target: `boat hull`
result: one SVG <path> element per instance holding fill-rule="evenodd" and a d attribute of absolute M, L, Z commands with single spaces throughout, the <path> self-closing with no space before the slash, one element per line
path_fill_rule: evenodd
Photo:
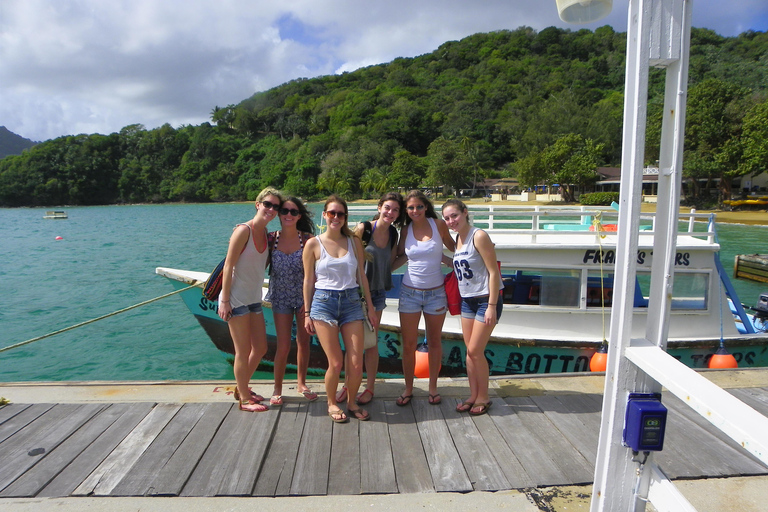
<path fill-rule="evenodd" d="M 590 359 L 602 342 L 596 341 L 558 341 L 542 339 L 504 338 L 493 335 L 485 352 L 491 375 L 588 372 Z M 217 303 L 204 299 L 198 287 L 181 292 L 182 299 L 218 349 L 229 354 L 235 353 L 227 324 L 217 316 Z M 396 325 L 382 325 L 379 334 L 378 348 L 380 357 L 379 374 L 383 377 L 402 376 L 402 338 Z M 725 339 L 725 346 L 736 359 L 740 368 L 768 366 L 768 347 L 765 339 L 745 336 Z M 714 354 L 719 344 L 719 339 L 669 341 L 668 352 L 688 366 L 694 368 L 706 368 L 710 357 Z M 466 352 L 460 333 L 445 330 L 443 334 L 442 346 L 443 350 L 441 376 L 466 376 L 465 360 Z M 265 303 L 263 308 L 267 334 L 268 350 L 265 360 L 272 362 L 276 347 L 275 328 L 269 303 Z M 323 372 L 327 367 L 327 361 L 317 338 L 312 336 L 310 346 L 310 369 Z M 189 284 L 171 279 L 177 290 Z M 289 361 L 295 361 L 295 344 L 289 356 Z M 419 328 L 419 343 L 424 343 L 424 332 Z M 458 323 L 457 317 L 448 316 L 446 322 Z"/>

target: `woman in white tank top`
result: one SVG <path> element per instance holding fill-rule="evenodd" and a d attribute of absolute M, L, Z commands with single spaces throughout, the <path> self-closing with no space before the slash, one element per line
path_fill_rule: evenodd
<path fill-rule="evenodd" d="M 264 398 L 251 392 L 249 386 L 250 379 L 267 350 L 267 342 L 265 324 L 261 306 L 262 298 L 262 289 L 268 254 L 266 225 L 276 217 L 282 202 L 282 197 L 275 189 L 268 187 L 260 193 L 255 203 L 256 211 L 255 217 L 246 223 L 238 225 L 231 236 L 222 275 L 222 288 L 219 298 L 218 314 L 223 320 L 227 321 L 235 350 L 234 373 L 237 384 L 235 396 L 241 410 L 252 412 L 267 411 L 267 407 L 259 403 Z"/>
<path fill-rule="evenodd" d="M 362 244 L 359 238 L 354 237 L 347 224 L 348 211 L 346 201 L 332 194 L 325 203 L 323 214 L 327 228 L 322 234 L 307 241 L 303 254 L 304 275 L 303 294 L 305 309 L 305 328 L 311 334 L 316 334 L 328 360 L 328 368 L 325 375 L 325 384 L 329 415 L 334 422 L 347 422 L 350 415 L 361 421 L 368 420 L 371 415 L 354 402 L 362 380 L 363 344 L 364 333 L 363 317 L 358 288 L 362 286 L 368 309 L 369 321 L 377 327 L 377 321 L 363 264 L 364 260 Z M 338 340 L 341 333 L 346 352 L 347 414 L 338 407 L 335 399 L 341 371 L 346 360 Z"/>
<path fill-rule="evenodd" d="M 405 233 L 401 235 L 398 247 L 398 255 L 392 268 L 396 269 L 407 261 L 408 265 L 401 287 L 398 307 L 400 316 L 403 345 L 402 350 L 403 371 L 405 382 L 405 389 L 395 403 L 400 406 L 408 405 L 413 397 L 413 384 L 416 360 L 416 347 L 418 339 L 418 327 L 422 313 L 425 321 L 429 368 L 429 404 L 436 405 L 442 402 L 436 386 L 442 358 L 442 328 L 447 308 L 441 263 L 450 266 L 451 259 L 443 254 L 443 245 L 450 251 L 454 251 L 454 243 L 444 222 L 438 217 L 430 200 L 418 189 L 409 193 L 405 199 L 407 217 L 406 218 Z"/>
<path fill-rule="evenodd" d="M 491 404 L 488 394 L 489 380 L 489 368 L 484 352 L 502 309 L 500 291 L 503 286 L 493 243 L 485 231 L 473 227 L 469 222 L 469 213 L 464 203 L 457 199 L 450 199 L 443 205 L 442 210 L 444 220 L 448 227 L 457 233 L 456 248 L 453 259 L 453 268 L 458 280 L 462 299 L 461 321 L 463 336 L 466 347 L 466 366 L 471 396 L 455 408 L 459 412 L 468 412 L 472 415 L 480 415 L 486 413 Z"/>

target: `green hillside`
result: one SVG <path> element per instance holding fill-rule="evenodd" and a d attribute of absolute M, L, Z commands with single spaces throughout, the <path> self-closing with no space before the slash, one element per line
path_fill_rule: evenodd
<path fill-rule="evenodd" d="M 0 159 L 1 159 L 9 155 L 16 155 L 21 154 L 24 150 L 32 147 L 38 143 L 22 137 L 10 131 L 4 126 L 0 126 Z"/>
<path fill-rule="evenodd" d="M 340 75 L 295 80 L 253 96 L 236 105 L 211 108 L 211 123 L 176 128 L 166 125 L 149 131 L 136 124 L 113 134 L 67 136 L 43 143 L 25 154 L 0 160 L 0 206 L 180 201 L 219 201 L 252 199 L 267 184 L 310 199 L 336 192 L 348 197 L 376 197 L 389 188 L 446 185 L 459 187 L 476 177 L 518 176 L 522 183 L 553 182 L 587 184 L 594 180 L 594 167 L 620 163 L 626 35 L 607 27 L 575 31 L 551 27 L 538 32 L 530 28 L 479 34 L 441 45 L 434 52 L 413 58 L 403 58 Z M 735 37 L 722 37 L 709 30 L 693 29 L 685 173 L 712 178 L 764 170 L 768 148 L 764 126 L 768 126 L 768 34 L 750 31 Z M 658 135 L 664 76 L 662 69 L 651 72 L 647 162 L 658 159 Z"/>

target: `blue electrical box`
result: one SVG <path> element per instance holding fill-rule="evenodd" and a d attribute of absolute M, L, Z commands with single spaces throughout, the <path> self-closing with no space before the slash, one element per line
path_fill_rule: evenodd
<path fill-rule="evenodd" d="M 666 407 L 661 404 L 661 393 L 630 393 L 628 401 L 625 419 L 623 444 L 629 447 L 635 452 L 648 451 L 659 451 L 663 449 L 667 412 Z"/>

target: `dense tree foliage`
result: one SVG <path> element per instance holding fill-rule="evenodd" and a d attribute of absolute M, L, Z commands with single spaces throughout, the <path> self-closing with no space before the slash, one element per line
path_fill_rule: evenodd
<path fill-rule="evenodd" d="M 530 28 L 473 35 L 462 40 L 447 42 L 431 53 L 332 76 L 296 80 L 255 95 L 238 104 L 211 108 L 211 123 L 175 128 L 168 125 L 150 130 L 135 124 L 110 135 L 76 135 L 46 141 L 20 155 L 0 159 L 0 206 L 181 201 L 219 201 L 252 199 L 267 184 L 310 199 L 336 191 L 348 197 L 376 197 L 382 191 L 394 187 L 441 186 L 464 188 L 481 178 L 535 172 L 540 182 L 582 186 L 593 179 L 595 166 L 620 164 L 626 35 L 607 27 L 574 31 L 551 27 L 538 32 Z M 748 32 L 727 39 L 708 30 L 693 29 L 685 172 L 691 176 L 728 177 L 764 168 L 768 40 L 765 32 Z M 650 83 L 648 163 L 658 159 L 658 135 L 664 80 L 663 72 L 653 69 Z"/>

